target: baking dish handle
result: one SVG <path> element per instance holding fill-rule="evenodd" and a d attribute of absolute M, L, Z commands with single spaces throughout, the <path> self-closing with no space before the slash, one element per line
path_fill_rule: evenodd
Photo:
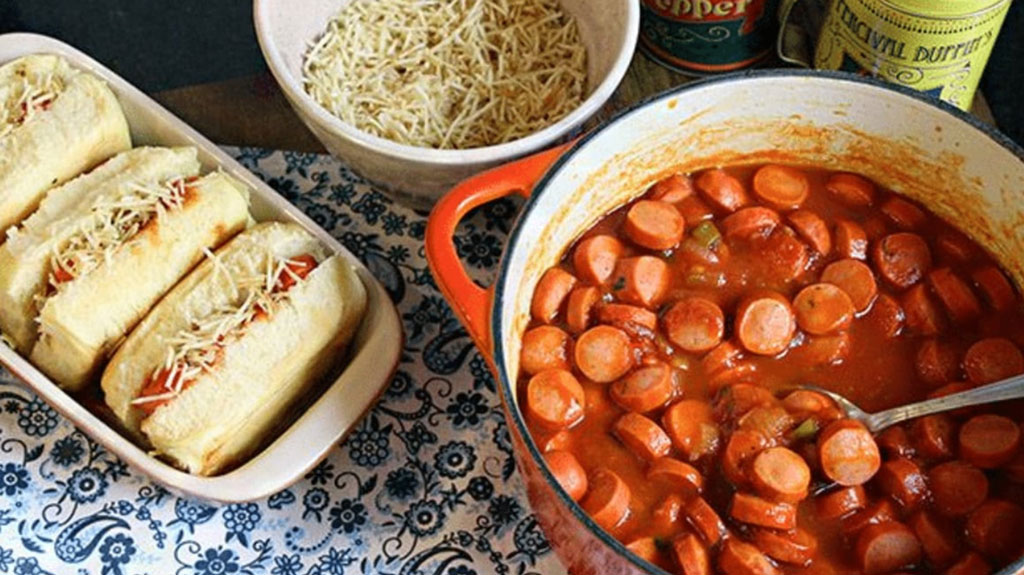
<path fill-rule="evenodd" d="M 493 287 L 481 288 L 469 277 L 459 258 L 454 240 L 457 225 L 468 212 L 491 201 L 514 194 L 528 197 L 536 183 L 552 164 L 571 146 L 571 142 L 478 174 L 458 184 L 437 203 L 429 216 L 425 238 L 426 258 L 437 284 L 458 318 L 466 328 L 476 344 L 490 362 L 493 358 L 493 344 L 490 331 L 490 314 L 494 291 Z"/>

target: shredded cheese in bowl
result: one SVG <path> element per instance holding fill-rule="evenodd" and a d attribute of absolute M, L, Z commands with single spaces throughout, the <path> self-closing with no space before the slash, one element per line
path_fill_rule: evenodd
<path fill-rule="evenodd" d="M 586 53 L 575 21 L 563 11 L 557 0 L 353 0 L 329 23 L 327 31 L 308 51 L 303 64 L 304 88 L 325 109 L 355 128 L 402 144 L 439 149 L 464 149 L 495 145 L 519 139 L 555 123 L 580 105 L 587 94 Z"/>

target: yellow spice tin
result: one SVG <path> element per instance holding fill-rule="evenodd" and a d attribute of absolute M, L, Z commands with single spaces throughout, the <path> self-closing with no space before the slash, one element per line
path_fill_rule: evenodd
<path fill-rule="evenodd" d="M 969 110 L 982 73 L 1012 0 L 832 0 L 821 28 L 815 51 L 814 64 L 816 68 L 839 70 L 876 76 L 935 96 L 964 110 Z"/>

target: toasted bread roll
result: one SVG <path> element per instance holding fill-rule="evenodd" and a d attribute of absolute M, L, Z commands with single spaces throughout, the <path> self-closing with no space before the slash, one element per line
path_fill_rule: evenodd
<path fill-rule="evenodd" d="M 64 58 L 51 55 L 29 55 L 0 66 L 0 244 L 4 241 L 6 230 L 28 216 L 36 207 L 47 190 L 68 180 L 115 154 L 130 148 L 129 128 L 116 97 L 102 81 L 88 73 L 73 69 Z"/>
<path fill-rule="evenodd" d="M 330 256 L 317 240 L 295 224 L 263 223 L 239 235 L 199 266 L 162 300 L 127 339 L 103 374 L 102 385 L 106 402 L 130 431 L 145 438 L 155 451 L 190 472 L 209 476 L 243 460 L 265 443 L 267 432 L 279 424 L 293 405 L 337 362 L 353 337 L 366 310 L 366 290 L 350 265 L 338 256 Z"/>
<path fill-rule="evenodd" d="M 195 180 L 199 167 L 194 148 L 141 148 L 119 155 L 97 169 L 51 191 L 38 210 L 0 248 L 0 306 L 6 311 L 0 318 L 0 329 L 15 343 L 15 347 L 62 387 L 77 391 L 94 378 L 105 358 L 165 292 L 202 259 L 204 249 L 215 248 L 246 226 L 248 219 L 248 194 L 243 185 L 225 174 L 215 173 Z"/>

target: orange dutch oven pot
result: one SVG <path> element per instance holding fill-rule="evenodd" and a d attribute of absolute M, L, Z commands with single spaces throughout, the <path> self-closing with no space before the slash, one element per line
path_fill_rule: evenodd
<path fill-rule="evenodd" d="M 478 175 L 457 186 L 437 204 L 429 219 L 425 253 L 438 285 L 496 374 L 520 472 L 525 479 L 530 501 L 556 552 L 575 575 L 665 573 L 633 554 L 603 530 L 559 487 L 529 433 L 516 397 L 521 337 L 529 321 L 530 300 L 541 273 L 558 262 L 575 239 L 605 215 L 644 192 L 650 184 L 674 172 L 690 172 L 714 166 L 775 162 L 857 172 L 920 202 L 988 248 L 1020 287 L 1024 278 L 1024 151 L 996 130 L 955 109 L 914 92 L 852 75 L 801 71 L 758 71 L 699 81 L 654 97 L 623 112 L 579 140 Z M 512 193 L 530 197 L 512 232 L 495 281 L 489 289 L 480 287 L 465 273 L 452 240 L 458 223 L 471 209 Z M 1000 572 L 1004 575 L 1024 570 L 1023 558 Z"/>

